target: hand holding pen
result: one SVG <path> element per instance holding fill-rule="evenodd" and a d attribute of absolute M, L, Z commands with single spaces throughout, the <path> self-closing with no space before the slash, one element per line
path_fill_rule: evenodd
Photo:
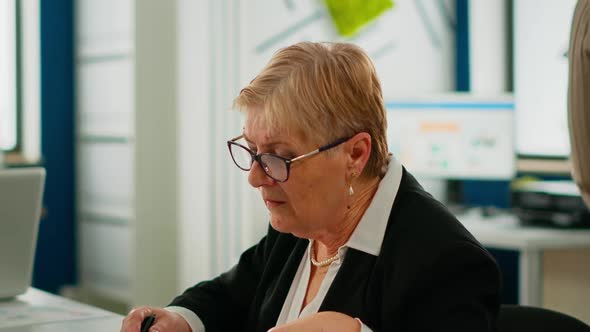
<path fill-rule="evenodd" d="M 144 319 L 142 322 L 141 327 L 141 332 L 148 332 L 150 327 L 154 324 L 156 316 L 157 315 L 153 314 L 145 318 Z"/>
<path fill-rule="evenodd" d="M 124 319 L 122 323 L 121 332 L 173 332 L 177 331 L 182 332 L 190 332 L 191 329 L 186 320 L 182 316 L 177 313 L 166 310 L 162 308 L 144 306 L 133 309 L 129 313 Z"/>

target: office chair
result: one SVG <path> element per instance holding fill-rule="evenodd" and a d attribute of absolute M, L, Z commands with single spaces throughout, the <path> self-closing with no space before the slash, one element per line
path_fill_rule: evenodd
<path fill-rule="evenodd" d="M 590 332 L 590 326 L 571 316 L 555 311 L 547 309 L 535 307 L 515 305 L 501 305 L 498 321 L 498 332 L 520 332 L 524 331 L 547 332 Z"/>

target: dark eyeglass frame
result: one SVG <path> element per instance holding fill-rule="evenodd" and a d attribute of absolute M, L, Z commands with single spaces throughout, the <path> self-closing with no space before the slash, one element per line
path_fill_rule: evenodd
<path fill-rule="evenodd" d="M 347 141 L 352 137 L 341 138 L 332 143 L 322 146 L 317 149 L 310 152 L 291 159 L 270 153 L 265 153 L 257 154 L 247 147 L 236 142 L 238 140 L 244 137 L 243 134 L 228 141 L 227 142 L 228 149 L 234 163 L 237 167 L 244 171 L 250 171 L 254 162 L 257 161 L 266 175 L 278 182 L 285 182 L 289 179 L 291 166 L 295 162 L 303 160 L 319 153 L 337 146 Z M 264 155 L 278 158 L 285 162 L 286 170 L 286 177 L 283 181 L 272 176 L 265 166 L 267 163 L 263 163 L 261 159 Z M 235 145 L 244 149 L 250 153 L 251 157 L 250 168 L 242 168 L 236 161 L 232 153 L 231 145 Z"/>

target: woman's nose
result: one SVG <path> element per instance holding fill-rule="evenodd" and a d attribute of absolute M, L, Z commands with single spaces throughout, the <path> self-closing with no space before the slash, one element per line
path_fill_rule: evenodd
<path fill-rule="evenodd" d="M 248 180 L 251 186 L 255 188 L 266 185 L 272 185 L 277 182 L 271 178 L 265 173 L 260 164 L 256 161 L 254 161 L 248 175 Z"/>

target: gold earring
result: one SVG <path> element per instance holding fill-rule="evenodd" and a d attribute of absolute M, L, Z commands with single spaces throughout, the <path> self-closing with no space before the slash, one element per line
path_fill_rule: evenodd
<path fill-rule="evenodd" d="M 354 192 L 352 185 L 352 178 L 353 180 L 355 176 L 356 178 L 356 172 L 353 171 L 351 175 L 351 179 L 348 192 L 350 197 L 351 196 L 355 193 Z"/>

